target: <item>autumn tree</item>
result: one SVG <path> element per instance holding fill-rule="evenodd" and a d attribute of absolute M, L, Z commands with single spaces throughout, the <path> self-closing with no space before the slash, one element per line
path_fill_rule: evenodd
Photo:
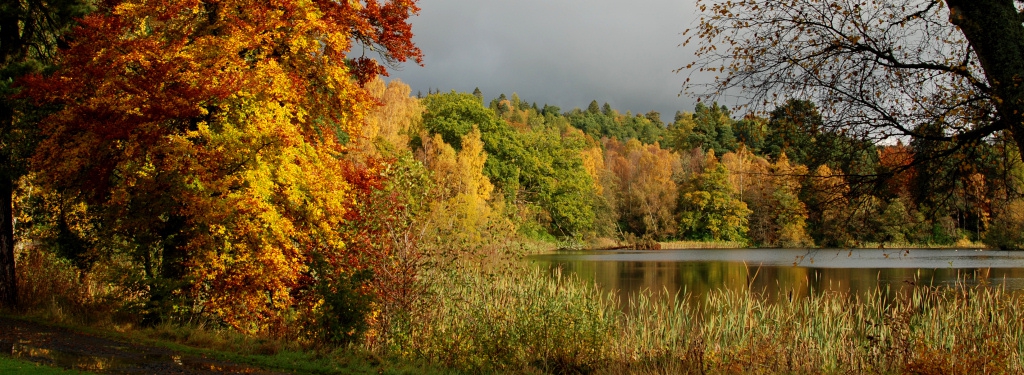
<path fill-rule="evenodd" d="M 350 192 L 378 184 L 356 176 L 382 174 L 375 170 L 353 174 L 341 155 L 347 151 L 346 142 L 359 135 L 372 99 L 359 85 L 384 72 L 384 65 L 419 58 L 419 50 L 412 44 L 407 18 L 417 11 L 414 1 L 310 2 L 172 2 L 128 1 L 99 3 L 96 11 L 85 17 L 58 58 L 59 68 L 48 76 L 33 75 L 24 84 L 37 105 L 54 105 L 62 109 L 41 122 L 45 136 L 32 161 L 42 185 L 79 191 L 82 203 L 99 209 L 104 249 L 132 260 L 145 281 L 138 294 L 148 296 L 144 308 L 151 323 L 170 313 L 207 313 L 244 332 L 280 329 L 289 310 L 310 317 L 324 297 L 313 292 L 311 273 L 321 276 L 351 275 L 367 267 L 364 259 L 347 251 L 352 240 L 339 232 L 352 209 Z M 382 63 L 368 57 L 348 58 L 354 41 L 381 53 Z"/>
<path fill-rule="evenodd" d="M 464 247 L 475 247 L 481 244 L 491 221 L 495 219 L 489 202 L 494 187 L 483 173 L 485 162 L 488 157 L 483 144 L 480 131 L 475 128 L 461 138 L 459 152 L 447 144 L 439 134 L 430 135 L 422 134 L 423 143 L 418 157 L 430 172 L 435 191 L 430 195 L 428 216 L 422 219 L 431 221 L 432 231 L 436 232 L 452 244 Z"/>
<path fill-rule="evenodd" d="M 678 208 L 679 214 L 679 233 L 684 238 L 702 240 L 744 241 L 746 237 L 748 228 L 748 217 L 751 212 L 745 203 L 736 196 L 736 192 L 728 181 L 729 172 L 714 156 L 713 150 L 709 150 L 704 173 L 693 176 L 681 185 Z"/>
<path fill-rule="evenodd" d="M 732 152 L 722 155 L 720 162 L 724 165 L 729 172 L 728 181 L 741 199 L 747 199 L 748 194 L 755 190 L 762 188 L 763 185 L 770 182 L 768 176 L 770 164 L 767 160 L 762 157 L 756 155 L 744 145 L 739 148 L 736 152 Z"/>
<path fill-rule="evenodd" d="M 681 172 L 677 154 L 661 148 L 656 144 L 646 145 L 635 139 L 622 143 L 610 138 L 605 143 L 605 164 L 615 177 L 616 194 L 615 199 L 620 226 L 627 232 L 642 238 L 662 240 L 676 234 L 678 229 L 677 221 L 674 216 L 678 202 L 678 188 L 675 180 L 680 176 Z"/>
<path fill-rule="evenodd" d="M 749 220 L 749 237 L 754 241 L 765 246 L 800 247 L 811 244 L 806 228 L 807 209 L 805 204 L 799 198 L 803 178 L 808 173 L 805 166 L 790 162 L 784 152 L 775 162 L 770 164 L 760 177 L 762 181 L 757 188 L 748 188 L 744 193 L 744 200 L 752 211 Z"/>
<path fill-rule="evenodd" d="M 372 155 L 379 155 L 382 149 L 391 148 L 397 150 L 408 150 L 411 138 L 417 130 L 421 122 L 423 107 L 419 100 L 411 95 L 411 87 L 397 79 L 386 82 L 378 77 L 368 82 L 364 87 L 377 103 L 368 114 L 360 135 L 353 140 L 357 149 Z"/>
<path fill-rule="evenodd" d="M 916 172 L 911 167 L 914 160 L 914 155 L 910 147 L 904 145 L 899 141 L 896 145 L 885 146 L 879 147 L 879 167 L 884 171 L 892 171 L 886 174 L 890 177 L 885 181 L 887 188 L 887 192 L 890 197 L 902 197 L 909 198 L 913 190 L 912 185 L 913 176 Z"/>
<path fill-rule="evenodd" d="M 846 221 L 849 216 L 849 187 L 843 176 L 842 171 L 836 171 L 824 164 L 818 167 L 809 177 L 808 192 L 806 202 L 808 208 L 809 224 L 809 232 L 816 242 L 823 246 L 836 247 L 845 247 L 851 245 L 853 240 L 848 231 Z"/>
<path fill-rule="evenodd" d="M 91 1 L 8 1 L 0 5 L 0 146 L 0 222 L 0 307 L 13 307 L 17 305 L 17 295 L 15 275 L 15 259 L 14 217 L 13 196 L 18 178 L 26 173 L 27 159 L 33 151 L 39 137 L 37 122 L 50 108 L 35 107 L 18 96 L 20 89 L 14 82 L 27 74 L 36 74 L 52 66 L 58 48 L 65 42 L 65 34 L 75 25 L 75 20 L 90 11 Z"/>
<path fill-rule="evenodd" d="M 899 136 L 962 145 L 1007 130 L 1019 146 L 1024 144 L 1024 88 L 1017 83 L 1024 74 L 1024 30 L 1015 0 L 960 1 L 918 0 L 882 1 L 837 1 L 803 0 L 783 2 L 752 0 L 735 2 L 701 1 L 698 6 L 705 13 L 696 29 L 687 34 L 698 39 L 697 59 L 683 68 L 700 77 L 706 71 L 717 75 L 708 94 L 739 94 L 753 107 L 769 106 L 788 96 L 808 98 L 820 104 L 824 125 L 860 139 L 877 141 Z M 933 124 L 934 131 L 920 132 L 922 124 Z M 687 89 L 697 89 L 701 83 L 687 81 Z"/>

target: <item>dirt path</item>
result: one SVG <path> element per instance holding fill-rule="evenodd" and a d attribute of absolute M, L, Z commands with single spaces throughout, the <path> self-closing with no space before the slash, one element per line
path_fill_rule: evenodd
<path fill-rule="evenodd" d="M 0 355 L 7 355 L 48 365 L 72 369 L 108 374 L 239 374 L 282 374 L 249 366 L 217 360 L 197 355 L 180 353 L 169 349 L 107 339 L 56 327 L 52 327 L 19 320 L 0 317 Z"/>

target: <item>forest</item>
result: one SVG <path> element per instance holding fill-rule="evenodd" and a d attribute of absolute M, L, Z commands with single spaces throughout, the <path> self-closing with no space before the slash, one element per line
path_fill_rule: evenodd
<path fill-rule="evenodd" d="M 387 72 L 398 64 L 423 62 L 407 19 L 419 10 L 415 0 L 311 1 L 70 1 L 5 4 L 0 22 L 0 304 L 6 317 L 91 327 L 249 355 L 295 353 L 309 363 L 330 358 L 316 373 L 336 373 L 338 364 L 364 360 L 377 370 L 414 366 L 411 371 L 579 373 L 730 372 L 758 364 L 773 372 L 944 372 L 950 369 L 1020 369 L 1024 363 L 1020 296 L 989 289 L 922 289 L 893 300 L 880 291 L 866 301 L 834 295 L 777 302 L 724 291 L 692 304 L 640 294 L 626 310 L 597 287 L 557 271 L 540 270 L 523 261 L 523 255 L 555 249 L 657 249 L 672 241 L 761 248 L 927 248 L 977 246 L 1008 250 L 1024 249 L 1024 167 L 1019 146 L 1009 128 L 950 142 L 942 123 L 926 123 L 875 141 L 834 123 L 823 109 L 834 103 L 814 96 L 788 96 L 766 109 L 737 112 L 712 100 L 672 114 L 623 112 L 599 101 L 568 110 L 503 93 L 489 99 L 481 91 L 417 93 Z M 968 352 L 980 360 L 956 364 Z"/>
<path fill-rule="evenodd" d="M 568 111 L 501 94 L 485 106 L 478 90 L 475 101 L 466 93 L 432 93 L 423 99 L 422 128 L 455 145 L 477 124 L 487 157 L 482 174 L 498 190 L 507 218 L 523 236 L 585 247 L 602 238 L 641 247 L 672 240 L 729 241 L 748 246 L 785 247 L 941 246 L 981 241 L 994 248 L 1015 249 L 1021 247 L 1019 212 L 1022 177 L 1018 151 L 1013 141 L 999 135 L 955 150 L 935 141 L 897 139 L 886 144 L 871 144 L 826 128 L 814 102 L 792 98 L 766 114 L 733 115 L 726 106 L 698 104 L 692 111 L 677 111 L 671 123 L 662 122 L 660 113 L 631 114 L 592 101 L 585 110 L 578 107 Z M 919 154 L 931 155 L 938 150 L 949 154 L 942 158 L 915 158 Z M 412 144 L 419 145 L 423 136 L 412 138 Z"/>

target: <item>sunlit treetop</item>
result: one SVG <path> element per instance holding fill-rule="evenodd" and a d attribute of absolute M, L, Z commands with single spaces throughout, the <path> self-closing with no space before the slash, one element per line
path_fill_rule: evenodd
<path fill-rule="evenodd" d="M 421 52 L 413 45 L 407 18 L 418 11 L 414 1 L 362 2 L 306 1 L 156 1 L 130 0 L 101 2 L 93 13 L 81 19 L 81 25 L 69 38 L 70 44 L 57 60 L 61 68 L 49 77 L 36 76 L 25 83 L 40 104 L 58 104 L 65 108 L 55 119 L 51 146 L 60 147 L 60 138 L 86 131 L 88 141 L 100 144 L 131 138 L 142 145 L 158 140 L 161 136 L 195 128 L 197 124 L 231 120 L 232 107 L 248 101 L 269 101 L 285 106 L 291 120 L 300 124 L 306 140 L 339 148 L 354 134 L 359 134 L 363 114 L 375 103 L 357 84 L 385 72 L 383 66 L 367 56 L 349 57 L 355 41 L 380 54 L 385 62 L 421 61 Z M 102 162 L 91 155 L 82 163 Z M 104 172 L 91 174 L 103 181 Z"/>

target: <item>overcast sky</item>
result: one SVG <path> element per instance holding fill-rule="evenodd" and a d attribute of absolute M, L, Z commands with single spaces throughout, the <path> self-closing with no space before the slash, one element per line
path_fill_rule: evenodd
<path fill-rule="evenodd" d="M 412 19 L 414 41 L 424 53 L 424 68 L 409 62 L 390 75 L 411 85 L 413 92 L 433 90 L 471 92 L 478 86 L 488 101 L 502 93 L 510 95 L 515 91 L 525 101 L 556 105 L 567 111 L 575 107 L 586 108 L 590 101 L 607 102 L 616 110 L 643 113 L 653 110 L 661 112 L 663 120 L 670 121 L 676 110 L 692 111 L 695 101 L 691 98 L 678 95 L 687 74 L 672 72 L 692 59 L 694 46 L 681 47 L 683 31 L 695 25 L 696 13 L 694 1 L 682 0 L 420 0 L 421 14 Z"/>

